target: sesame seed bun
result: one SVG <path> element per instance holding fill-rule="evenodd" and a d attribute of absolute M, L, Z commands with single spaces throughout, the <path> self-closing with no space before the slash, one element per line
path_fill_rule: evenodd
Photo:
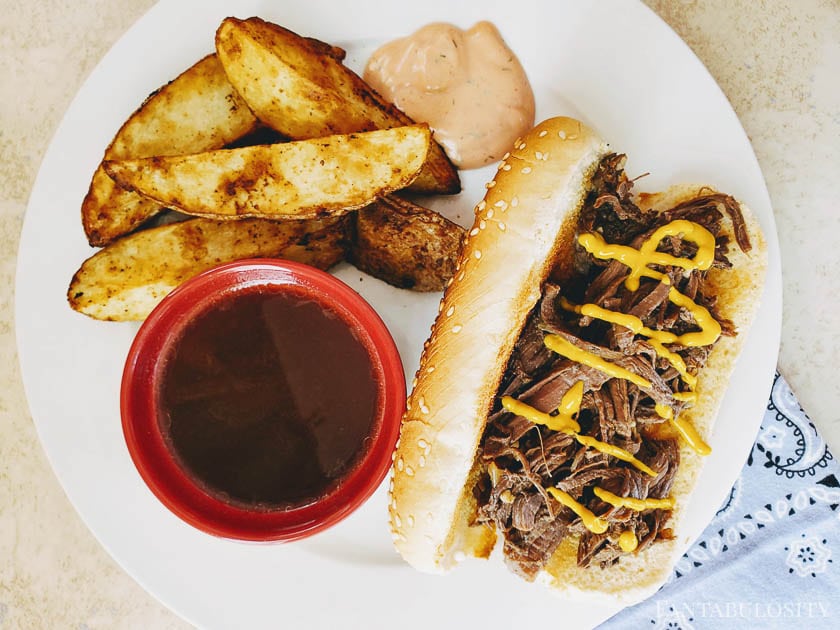
<path fill-rule="evenodd" d="M 400 441 L 394 455 L 389 511 L 392 534 L 398 551 L 415 569 L 444 574 L 467 556 L 488 557 L 496 544 L 496 533 L 486 525 L 474 524 L 477 507 L 472 491 L 481 472 L 476 456 L 488 415 L 508 361 L 528 315 L 541 297 L 542 287 L 549 275 L 562 281 L 571 271 L 574 234 L 591 178 L 609 147 L 598 135 L 577 120 L 559 117 L 545 120 L 517 142 L 503 161 L 483 200 L 476 207 L 475 220 L 423 352 L 402 425 Z M 707 392 L 690 411 L 690 418 L 702 435 L 708 435 L 761 292 L 767 250 L 754 216 L 742 205 L 753 246 L 749 256 L 731 247 L 735 271 L 710 271 L 710 284 L 717 288 L 721 314 L 735 323 L 740 333 L 735 338 L 720 338 L 699 378 L 698 391 Z M 540 580 L 554 589 L 578 596 L 638 599 L 639 589 L 649 593 L 663 583 L 676 559 L 676 545 L 668 541 L 658 542 L 641 553 L 623 557 L 616 567 L 580 569 L 576 564 L 577 540 L 566 540 L 552 559 Z M 668 526 L 679 528 L 681 497 L 690 493 L 703 462 L 690 450 L 682 447 L 680 466 L 673 493 L 678 503 Z M 637 195 L 637 203 L 644 208 L 667 209 L 697 193 L 701 186 L 675 188 L 657 195 Z"/>

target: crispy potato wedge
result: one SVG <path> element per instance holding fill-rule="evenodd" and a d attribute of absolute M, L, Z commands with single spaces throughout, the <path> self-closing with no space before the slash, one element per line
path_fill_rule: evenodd
<path fill-rule="evenodd" d="M 404 188 L 414 180 L 425 162 L 431 142 L 431 133 L 425 124 L 347 135 L 339 135 L 272 145 L 261 145 L 208 152 L 185 156 L 159 157 L 105 163 L 106 172 L 124 188 L 135 191 L 160 203 L 188 214 L 217 219 L 251 217 L 278 218 L 312 218 L 328 215 L 336 216 L 367 205 L 384 194 Z"/>
<path fill-rule="evenodd" d="M 211 54 L 195 64 L 168 84 L 151 94 L 123 125 L 105 152 L 103 160 L 127 159 L 185 154 L 221 148 L 255 130 L 259 122 L 230 84 L 215 54 Z M 117 186 L 100 164 L 93 176 L 89 190 L 82 204 L 82 221 L 89 243 L 94 246 L 101 246 L 132 230 L 163 209 L 161 205 Z"/>
<path fill-rule="evenodd" d="M 454 273 L 465 229 L 435 212 L 394 195 L 388 195 L 355 214 L 354 232 L 348 260 L 361 270 L 399 288 L 406 288 L 418 291 L 442 291 Z"/>
<path fill-rule="evenodd" d="M 277 25 L 255 18 L 245 20 L 226 18 L 215 33 L 217 54 L 232 84 L 260 119 L 278 131 L 294 139 L 302 139 L 410 125 L 414 122 L 384 99 L 334 56 L 324 52 L 324 43 L 304 37 Z M 423 193 L 456 193 L 460 191 L 460 182 L 457 170 L 437 143 L 433 143 L 428 163 L 410 188 Z"/>
<path fill-rule="evenodd" d="M 133 233 L 100 250 L 84 262 L 73 278 L 68 290 L 68 300 L 72 308 L 95 319 L 118 321 L 143 320 L 164 296 L 184 281 L 218 264 L 253 257 L 278 257 L 308 264 L 323 269 L 328 269 L 344 258 L 348 242 L 347 218 L 328 218 L 323 220 L 273 221 L 262 219 L 250 219 L 239 221 L 215 221 L 204 219 L 191 219 Z"/>

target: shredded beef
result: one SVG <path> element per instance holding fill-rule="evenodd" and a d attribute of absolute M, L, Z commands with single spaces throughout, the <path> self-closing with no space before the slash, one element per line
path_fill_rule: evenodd
<path fill-rule="evenodd" d="M 636 292 L 624 287 L 630 269 L 616 260 L 599 260 L 577 246 L 574 263 L 575 276 L 561 285 L 547 282 L 542 297 L 530 315 L 511 356 L 482 439 L 480 459 L 488 469 L 474 490 L 479 502 L 478 521 L 494 525 L 503 535 L 506 564 L 527 579 L 533 579 L 567 536 L 578 540 L 578 565 L 607 567 L 621 560 L 618 536 L 628 530 L 635 533 L 640 550 L 672 535 L 667 525 L 671 511 L 660 509 L 635 510 L 615 507 L 599 499 L 592 490 L 596 486 L 623 497 L 642 499 L 669 497 L 680 458 L 679 443 L 661 428 L 665 420 L 656 410 L 656 404 L 669 405 L 677 416 L 688 403 L 674 395 L 687 389 L 679 373 L 667 360 L 660 358 L 646 338 L 620 326 L 565 310 L 560 296 L 573 303 L 590 303 L 638 317 L 649 328 L 681 334 L 698 330 L 692 316 L 667 299 L 672 286 L 711 312 L 726 335 L 736 334 L 732 324 L 719 316 L 712 292 L 705 287 L 706 271 L 657 266 L 669 283 L 643 277 Z M 714 268 L 728 268 L 728 239 L 721 228 L 725 212 L 733 224 L 736 244 L 746 252 L 751 247 L 738 204 L 731 197 L 716 193 L 702 194 L 663 213 L 642 211 L 632 200 L 632 183 L 623 172 L 624 156 L 613 154 L 602 160 L 580 217 L 579 232 L 599 232 L 607 242 L 638 247 L 658 228 L 675 219 L 697 222 L 716 236 Z M 628 463 L 579 443 L 572 434 L 557 432 L 505 411 L 500 400 L 505 394 L 547 413 L 554 413 L 567 391 L 580 381 L 585 389 L 577 419 L 583 434 L 624 449 L 657 472 L 654 478 Z M 559 335 L 576 346 L 644 377 L 652 386 L 642 388 L 549 351 L 543 342 L 546 334 Z M 553 500 L 546 488 L 560 488 L 608 523 L 607 532 L 592 534 L 572 511 Z M 693 375 L 705 364 L 710 347 L 670 346 L 671 351 L 679 354 Z M 693 257 L 698 247 L 690 241 L 675 235 L 662 240 L 657 250 L 679 257 Z"/>

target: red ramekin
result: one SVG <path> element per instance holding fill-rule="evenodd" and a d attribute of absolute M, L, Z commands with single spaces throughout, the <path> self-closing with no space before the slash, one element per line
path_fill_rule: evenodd
<path fill-rule="evenodd" d="M 123 431 L 131 458 L 147 486 L 168 509 L 190 525 L 215 536 L 246 541 L 291 541 L 312 535 L 335 524 L 359 507 L 378 487 L 388 471 L 399 431 L 400 420 L 405 408 L 406 386 L 402 363 L 393 339 L 380 317 L 360 295 L 336 277 L 304 264 L 272 259 L 252 259 L 221 265 L 192 278 L 171 292 L 153 311 L 139 329 L 128 354 L 123 374 L 120 401 Z M 177 462 L 160 428 L 158 420 L 160 383 L 167 350 L 193 319 L 233 292 L 257 288 L 262 291 L 287 292 L 316 302 L 340 316 L 352 329 L 367 350 L 378 391 L 376 414 L 372 427 L 370 448 L 337 487 L 312 503 L 289 509 L 250 508 L 228 503 L 204 491 Z"/>

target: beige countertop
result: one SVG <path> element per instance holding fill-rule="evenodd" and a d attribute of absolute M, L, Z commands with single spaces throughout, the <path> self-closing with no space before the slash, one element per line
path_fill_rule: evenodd
<path fill-rule="evenodd" d="M 100 547 L 67 500 L 40 447 L 23 392 L 16 354 L 13 314 L 15 257 L 28 196 L 45 150 L 75 92 L 110 46 L 153 4 L 153 0 L 104 0 L 20 2 L 0 0 L 0 237 L 0 393 L 0 577 L 0 628 L 183 628 L 187 625 L 149 596 Z M 840 163 L 840 5 L 836 0 L 803 0 L 793 3 L 776 0 L 650 0 L 646 1 L 694 50 L 727 94 L 751 140 L 766 179 L 778 226 L 783 266 L 784 309 L 780 367 L 808 413 L 832 446 L 840 445 L 840 379 L 835 378 L 835 361 L 840 351 L 840 278 L 835 271 L 840 267 L 840 195 L 836 181 Z"/>

